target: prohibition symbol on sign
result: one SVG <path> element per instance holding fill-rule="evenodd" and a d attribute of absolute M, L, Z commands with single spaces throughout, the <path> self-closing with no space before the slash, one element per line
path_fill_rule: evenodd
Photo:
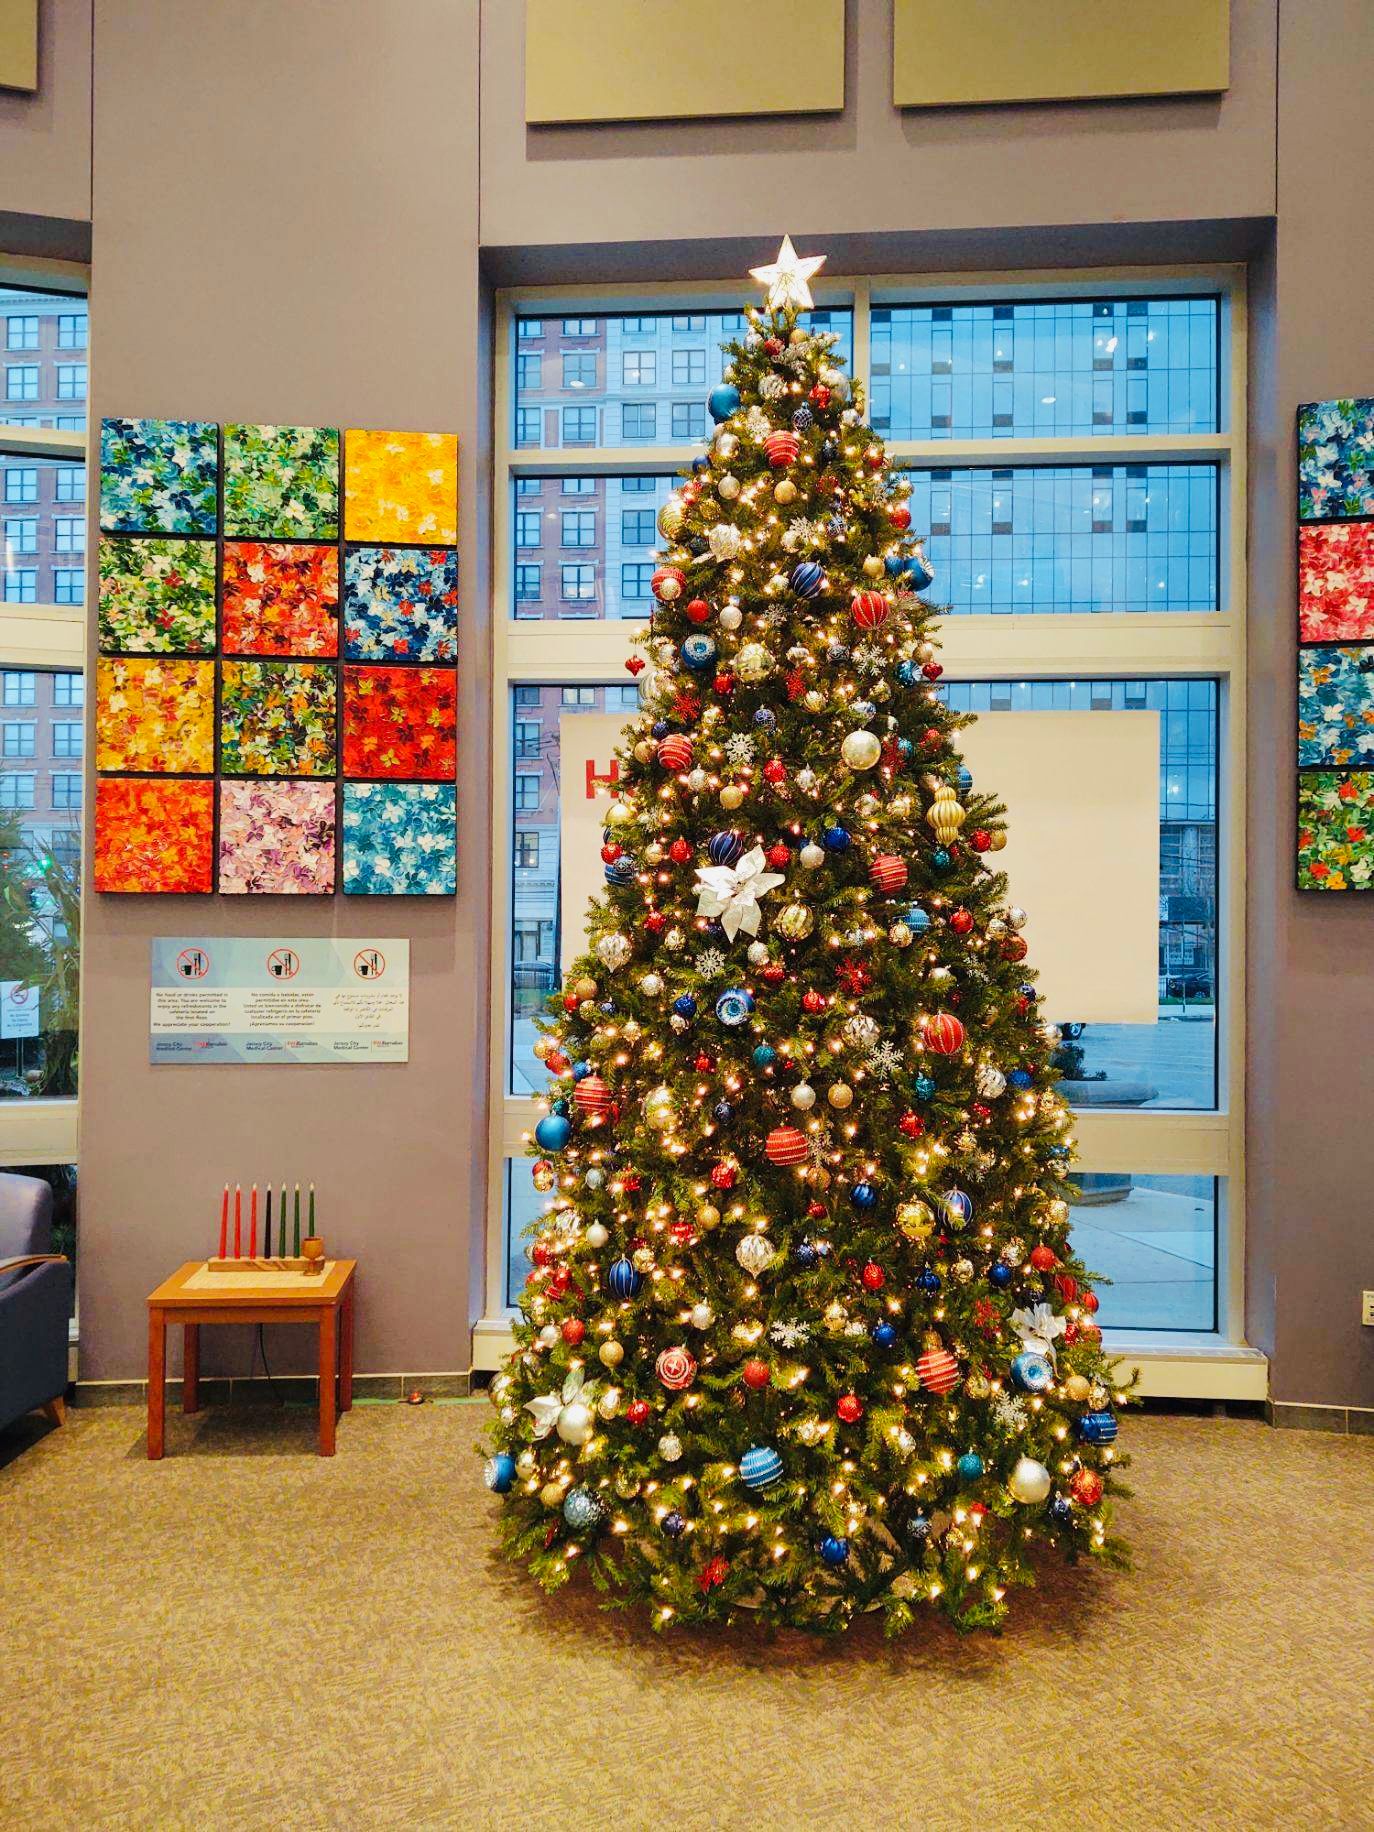
<path fill-rule="evenodd" d="M 207 976 L 210 966 L 210 958 L 207 952 L 200 948 L 193 947 L 181 950 L 176 959 L 176 971 L 180 977 L 188 979 L 197 979 Z"/>
<path fill-rule="evenodd" d="M 294 950 L 288 947 L 279 947 L 271 952 L 266 960 L 269 973 L 278 980 L 288 980 L 296 975 L 300 967 L 300 958 Z"/>
<path fill-rule="evenodd" d="M 22 1008 L 27 1005 L 30 996 L 31 988 L 24 985 L 16 985 L 9 995 L 11 1005 Z"/>
<path fill-rule="evenodd" d="M 359 951 L 354 958 L 354 970 L 359 977 L 372 980 L 382 977 L 386 968 L 386 958 L 376 949 L 368 948 Z"/>

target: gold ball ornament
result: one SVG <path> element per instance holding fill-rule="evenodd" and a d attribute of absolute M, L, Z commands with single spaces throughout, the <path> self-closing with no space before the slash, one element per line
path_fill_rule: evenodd
<path fill-rule="evenodd" d="M 791 903 L 783 906 L 774 919 L 774 926 L 783 937 L 789 940 L 802 940 L 813 932 L 814 925 L 814 911 L 808 903 Z"/>
<path fill-rule="evenodd" d="M 735 784 L 727 784 L 721 789 L 719 797 L 720 805 L 729 812 L 739 808 L 745 800 L 745 791 L 742 786 Z"/>
<path fill-rule="evenodd" d="M 1089 1399 L 1091 1392 L 1091 1382 L 1081 1374 L 1073 1373 L 1068 1376 L 1064 1384 L 1066 1396 L 1075 1403 L 1082 1403 Z"/>
<path fill-rule="evenodd" d="M 866 557 L 863 562 L 863 571 L 867 577 L 876 579 L 884 574 L 885 566 L 883 558 L 875 553 Z"/>
<path fill-rule="evenodd" d="M 899 922 L 892 925 L 888 932 L 888 938 L 892 945 L 901 950 L 909 947 L 913 939 L 913 934 L 909 927 L 904 923 Z"/>
<path fill-rule="evenodd" d="M 824 709 L 826 703 L 824 693 L 814 689 L 806 693 L 803 700 L 803 704 L 807 711 L 814 713 L 818 713 Z"/>
<path fill-rule="evenodd" d="M 597 982 L 589 976 L 581 976 L 576 981 L 573 989 L 579 1000 L 593 999 L 597 996 L 598 988 Z"/>
<path fill-rule="evenodd" d="M 700 1206 L 695 1214 L 697 1223 L 704 1231 L 709 1231 L 717 1227 L 721 1220 L 721 1211 L 713 1204 L 707 1203 Z"/>
<path fill-rule="evenodd" d="M 564 1487 L 561 1483 L 552 1481 L 544 1485 L 540 1492 L 540 1499 L 543 1506 L 550 1511 L 561 1507 L 564 1495 Z"/>
<path fill-rule="evenodd" d="M 739 495 L 741 487 L 740 480 L 731 473 L 726 473 L 718 480 L 717 489 L 721 498 L 726 501 L 734 501 Z"/>
<path fill-rule="evenodd" d="M 827 1099 L 831 1107 L 838 1111 L 847 1110 L 852 1104 L 854 1096 L 852 1087 L 847 1083 L 840 1081 L 831 1085 L 827 1092 Z"/>
<path fill-rule="evenodd" d="M 773 493 L 775 502 L 782 506 L 788 506 L 796 500 L 798 494 L 796 485 L 791 479 L 783 478 L 775 487 Z"/>
<path fill-rule="evenodd" d="M 608 1339 L 598 1348 L 598 1357 L 602 1364 L 608 1368 L 614 1368 L 620 1365 L 623 1360 L 625 1352 L 623 1345 L 616 1339 Z"/>
<path fill-rule="evenodd" d="M 895 1216 L 897 1228 L 906 1238 L 916 1242 L 922 1242 L 930 1238 L 934 1230 L 935 1218 L 932 1210 L 926 1203 L 916 1200 L 909 1200 L 899 1205 Z"/>
<path fill-rule="evenodd" d="M 1007 841 L 1006 831 L 1002 829 L 991 829 L 990 834 L 990 851 L 998 852 L 1005 848 Z"/>

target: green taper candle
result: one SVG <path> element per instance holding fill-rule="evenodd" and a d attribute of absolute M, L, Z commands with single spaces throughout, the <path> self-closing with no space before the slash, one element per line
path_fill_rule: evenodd
<path fill-rule="evenodd" d="M 300 1256 L 301 1233 L 300 1228 L 300 1186 L 296 1184 L 294 1192 L 293 1217 L 293 1252 L 296 1257 Z"/>
<path fill-rule="evenodd" d="M 315 1187 L 312 1182 L 309 1188 L 309 1233 L 313 1238 L 316 1232 L 315 1221 Z"/>

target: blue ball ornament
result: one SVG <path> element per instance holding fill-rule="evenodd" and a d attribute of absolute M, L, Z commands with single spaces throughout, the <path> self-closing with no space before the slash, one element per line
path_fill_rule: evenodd
<path fill-rule="evenodd" d="M 1033 1085 L 1033 1075 L 1023 1068 L 1015 1068 L 1009 1072 L 1007 1078 L 1010 1085 L 1019 1090 L 1027 1089 Z"/>
<path fill-rule="evenodd" d="M 903 762 L 909 761 L 914 752 L 914 747 L 911 740 L 900 736 L 896 741 L 898 754 Z"/>
<path fill-rule="evenodd" d="M 484 1478 L 487 1488 L 493 1492 L 504 1495 L 509 1492 L 514 1483 L 517 1471 L 515 1459 L 507 1453 L 499 1453 L 489 1459 L 484 1469 Z"/>
<path fill-rule="evenodd" d="M 763 730 L 772 730 L 776 724 L 776 715 L 772 708 L 767 706 L 761 706 L 756 708 L 752 716 L 754 725 Z"/>
<path fill-rule="evenodd" d="M 819 1258 L 818 1250 L 815 1244 L 809 1241 L 802 1241 L 794 1248 L 794 1257 L 798 1265 L 805 1269 L 809 1269 L 815 1266 Z"/>
<path fill-rule="evenodd" d="M 950 868 L 952 861 L 950 852 L 945 847 L 937 847 L 932 854 L 932 865 L 934 869 L 942 873 Z"/>
<path fill-rule="evenodd" d="M 852 1206 L 861 1211 L 871 1210 L 877 1205 L 878 1197 L 876 1188 L 868 1182 L 859 1182 L 852 1186 L 849 1197 Z"/>
<path fill-rule="evenodd" d="M 789 583 L 792 590 L 798 597 L 808 600 L 818 597 L 826 587 L 826 577 L 822 567 L 817 561 L 801 561 L 793 568 L 789 576 Z"/>
<path fill-rule="evenodd" d="M 849 1555 L 849 1543 L 846 1538 L 835 1536 L 827 1536 L 821 1541 L 819 1549 L 822 1560 L 832 1567 L 842 1566 L 847 1560 Z"/>
<path fill-rule="evenodd" d="M 984 1469 L 982 1457 L 974 1452 L 967 1452 L 958 1458 L 956 1468 L 960 1479 L 964 1481 L 974 1481 L 982 1476 Z"/>
<path fill-rule="evenodd" d="M 560 1152 L 566 1145 L 571 1133 L 571 1123 L 565 1115 L 551 1113 L 541 1118 L 535 1128 L 535 1139 L 541 1150 L 551 1153 Z"/>
<path fill-rule="evenodd" d="M 814 424 L 814 415 L 809 407 L 801 406 L 794 411 L 791 417 L 792 428 L 801 435 L 808 432 Z"/>
<path fill-rule="evenodd" d="M 678 1016 L 688 1019 L 694 1018 L 697 1012 L 697 1002 L 694 996 L 690 994 L 682 994 L 674 1001 L 673 1010 Z"/>
<path fill-rule="evenodd" d="M 745 847 L 745 838 L 739 831 L 725 830 L 713 834 L 707 844 L 708 856 L 713 866 L 732 867 L 743 854 Z"/>
<path fill-rule="evenodd" d="M 894 1326 L 888 1322 L 882 1322 L 873 1327 L 871 1334 L 874 1344 L 878 1347 L 884 1349 L 892 1347 L 897 1341 L 897 1332 Z"/>
<path fill-rule="evenodd" d="M 918 593 L 925 591 L 933 584 L 935 575 L 933 570 L 919 554 L 912 554 L 903 561 L 902 570 L 910 582 L 910 589 Z"/>
<path fill-rule="evenodd" d="M 908 659 L 899 663 L 895 673 L 900 684 L 906 686 L 914 686 L 920 683 L 921 677 L 919 665 L 912 660 Z"/>
<path fill-rule="evenodd" d="M 703 454 L 699 454 L 691 460 L 691 468 L 694 473 L 700 474 L 705 472 L 709 467 L 710 460 Z"/>
<path fill-rule="evenodd" d="M 746 1023 L 755 1009 L 755 1002 L 752 994 L 745 988 L 731 988 L 722 993 L 716 1001 L 715 1014 L 718 1021 L 728 1028 L 736 1028 Z"/>
<path fill-rule="evenodd" d="M 936 1092 L 936 1084 L 933 1078 L 924 1074 L 918 1074 L 915 1078 L 913 1084 L 913 1090 L 918 1100 L 924 1102 L 931 1100 Z"/>
<path fill-rule="evenodd" d="M 825 829 L 822 838 L 822 843 L 826 850 L 836 853 L 847 851 L 851 844 L 851 835 L 842 825 L 835 824 Z"/>
<path fill-rule="evenodd" d="M 923 1294 L 936 1295 L 942 1288 L 942 1282 L 938 1274 L 929 1266 L 925 1266 L 916 1281 Z"/>
<path fill-rule="evenodd" d="M 747 1487 L 755 1491 L 765 1489 L 782 1478 L 783 1472 L 782 1458 L 773 1446 L 754 1446 L 745 1452 L 740 1461 L 739 1469 L 740 1477 Z"/>
<path fill-rule="evenodd" d="M 714 664 L 718 652 L 715 640 L 707 634 L 698 632 L 687 636 L 680 645 L 679 654 L 684 666 L 694 672 L 704 672 Z"/>
<path fill-rule="evenodd" d="M 1073 1509 L 1071 1501 L 1066 1496 L 1057 1495 L 1050 1501 L 1049 1512 L 1051 1517 L 1057 1524 L 1065 1525 L 1071 1522 L 1073 1517 Z"/>
<path fill-rule="evenodd" d="M 1083 1415 L 1077 1422 L 1076 1428 L 1079 1439 L 1086 1444 L 1103 1445 L 1114 1442 L 1118 1433 L 1118 1420 L 1111 1410 L 1100 1410 Z"/>
<path fill-rule="evenodd" d="M 651 734 L 657 741 L 668 735 L 671 728 L 667 722 L 662 720 L 656 720 L 651 727 Z"/>
<path fill-rule="evenodd" d="M 884 564 L 887 574 L 894 579 L 902 575 L 904 568 L 904 561 L 901 555 L 890 554 L 885 557 Z"/>
<path fill-rule="evenodd" d="M 1017 1355 L 1012 1362 L 1011 1373 L 1013 1381 L 1021 1390 L 1035 1394 L 1045 1393 L 1052 1385 L 1054 1378 L 1053 1368 L 1046 1357 L 1037 1351 L 1026 1350 Z"/>
<path fill-rule="evenodd" d="M 574 1063 L 571 1074 L 576 1082 L 586 1078 L 592 1071 L 590 1063 L 584 1060 Z"/>
<path fill-rule="evenodd" d="M 823 441 L 819 449 L 819 455 L 823 462 L 829 462 L 838 456 L 839 448 L 838 441 L 832 436 L 827 436 Z"/>
<path fill-rule="evenodd" d="M 720 1100 L 713 1108 L 713 1118 L 719 1126 L 728 1126 L 734 1121 L 736 1111 L 734 1105 L 726 1100 Z"/>
<path fill-rule="evenodd" d="M 708 409 L 714 421 L 718 424 L 727 420 L 738 410 L 741 404 L 741 395 L 739 390 L 734 384 L 722 382 L 713 389 L 708 397 Z"/>
<path fill-rule="evenodd" d="M 1046 1155 L 1050 1158 L 1060 1160 L 1067 1160 L 1072 1154 L 1072 1148 L 1065 1144 L 1051 1144 L 1046 1149 Z"/>
<path fill-rule="evenodd" d="M 605 881 L 611 886 L 625 886 L 634 880 L 636 869 L 635 863 L 631 858 L 623 857 L 605 863 L 603 868 Z"/>
<path fill-rule="evenodd" d="M 686 1530 L 687 1523 L 685 1518 L 678 1510 L 671 1510 L 665 1514 L 660 1522 L 660 1528 L 664 1535 L 673 1539 L 680 1537 Z"/>
<path fill-rule="evenodd" d="M 605 1509 L 599 1497 L 591 1490 L 579 1486 L 570 1490 L 563 1503 L 563 1516 L 568 1525 L 575 1530 L 585 1530 L 599 1525 L 604 1517 Z"/>
<path fill-rule="evenodd" d="M 957 774 L 957 784 L 961 793 L 967 793 L 973 788 L 973 777 L 971 771 L 964 765 L 960 765 Z"/>
<path fill-rule="evenodd" d="M 925 933 L 929 929 L 931 920 L 929 915 L 920 905 L 912 905 L 901 919 L 912 932 L 918 936 Z"/>
<path fill-rule="evenodd" d="M 1014 1275 L 1014 1268 L 999 1260 L 989 1270 L 989 1281 L 996 1289 L 1003 1290 L 1009 1287 L 1013 1281 Z"/>
<path fill-rule="evenodd" d="M 956 1188 L 945 1193 L 942 1199 L 943 1206 L 948 1217 L 957 1225 L 967 1224 L 972 1218 L 975 1209 L 972 1200 L 964 1191 Z"/>
<path fill-rule="evenodd" d="M 777 1050 L 772 1046 L 765 1043 L 756 1046 L 752 1053 L 752 1061 L 755 1067 L 762 1069 L 766 1069 L 772 1066 L 777 1060 Z"/>
<path fill-rule="evenodd" d="M 612 1263 L 607 1274 L 607 1285 L 612 1295 L 619 1299 L 631 1299 L 637 1294 L 642 1284 L 642 1276 L 627 1257 L 622 1256 Z"/>

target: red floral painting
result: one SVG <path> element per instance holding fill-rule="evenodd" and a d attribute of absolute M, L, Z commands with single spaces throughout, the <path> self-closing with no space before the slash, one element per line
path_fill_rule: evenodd
<path fill-rule="evenodd" d="M 1303 525 L 1299 531 L 1299 596 L 1300 640 L 1307 642 L 1374 638 L 1374 521 Z"/>
<path fill-rule="evenodd" d="M 96 891 L 133 894 L 204 893 L 212 889 L 213 859 L 214 785 L 209 781 L 105 777 L 96 782 L 94 881 Z"/>
<path fill-rule="evenodd" d="M 346 666 L 344 670 L 344 775 L 356 779 L 409 779 L 432 780 L 454 777 L 456 769 L 456 675 L 452 669 Z"/>
<path fill-rule="evenodd" d="M 223 651 L 228 654 L 289 657 L 334 657 L 338 648 L 339 563 L 336 546 L 241 541 L 225 543 L 223 567 Z"/>

